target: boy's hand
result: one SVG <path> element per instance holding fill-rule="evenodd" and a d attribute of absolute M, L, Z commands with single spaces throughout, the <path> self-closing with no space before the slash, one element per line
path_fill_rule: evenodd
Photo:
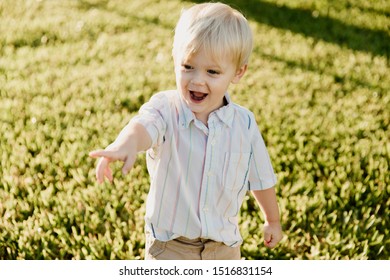
<path fill-rule="evenodd" d="M 116 161 L 123 161 L 122 173 L 127 174 L 131 168 L 132 168 L 137 157 L 138 152 L 147 150 L 151 145 L 152 141 L 146 129 L 141 124 L 135 123 L 130 123 L 124 128 L 123 128 L 117 139 L 104 150 L 96 150 L 89 153 L 89 156 L 95 158 L 100 158 L 97 165 L 96 172 L 96 177 L 99 183 L 104 182 L 104 177 L 108 178 L 111 183 L 113 179 L 112 172 L 109 166 L 110 163 Z"/>
<path fill-rule="evenodd" d="M 263 228 L 264 234 L 264 245 L 270 248 L 274 248 L 281 239 L 282 239 L 283 235 L 281 226 L 279 222 L 266 222 L 264 225 L 264 230 Z"/>
<path fill-rule="evenodd" d="M 104 177 L 107 177 L 110 182 L 114 181 L 111 169 L 109 165 L 111 162 L 118 161 L 123 161 L 124 163 L 122 170 L 122 174 L 127 174 L 134 164 L 137 156 L 137 150 L 131 151 L 127 149 L 121 148 L 123 149 L 113 147 L 110 145 L 104 150 L 96 150 L 89 153 L 89 156 L 95 158 L 100 158 L 97 165 L 96 170 L 96 177 L 99 183 L 104 183 Z"/>

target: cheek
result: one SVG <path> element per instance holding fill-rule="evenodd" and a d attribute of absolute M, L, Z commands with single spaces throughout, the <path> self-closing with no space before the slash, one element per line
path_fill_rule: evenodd
<path fill-rule="evenodd" d="M 176 76 L 176 84 L 179 90 L 184 91 L 186 88 L 188 84 L 184 75 L 179 75 L 181 74 L 177 75 Z"/>
<path fill-rule="evenodd" d="M 219 82 L 221 83 L 212 84 L 214 85 L 209 85 L 212 91 L 217 94 L 223 96 L 226 92 L 228 89 L 228 85 L 230 84 L 223 82 Z"/>
<path fill-rule="evenodd" d="M 215 80 L 209 81 L 209 87 L 214 88 L 214 90 L 218 90 L 216 91 L 222 90 L 224 89 L 225 81 L 218 79 L 219 80 Z"/>
<path fill-rule="evenodd" d="M 175 74 L 176 80 L 177 82 L 181 81 L 183 76 L 182 75 L 181 71 L 180 70 L 176 70 L 175 68 Z"/>
<path fill-rule="evenodd" d="M 181 84 L 183 85 L 188 84 L 188 83 L 190 80 L 191 79 L 190 74 L 186 73 L 184 73 L 180 71 L 181 72 L 176 75 L 177 79 L 180 83 Z"/>

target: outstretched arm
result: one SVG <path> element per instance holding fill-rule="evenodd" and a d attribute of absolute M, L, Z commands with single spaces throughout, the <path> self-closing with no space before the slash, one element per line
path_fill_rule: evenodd
<path fill-rule="evenodd" d="M 264 242 L 265 246 L 271 248 L 275 247 L 277 243 L 281 240 L 283 235 L 281 226 L 280 221 L 280 217 L 278 205 L 276 197 L 275 188 L 268 188 L 270 189 L 262 190 L 252 191 L 252 193 L 260 207 L 264 215 L 265 220 L 264 229 Z"/>
<path fill-rule="evenodd" d="M 110 163 L 118 160 L 124 162 L 122 169 L 123 174 L 126 174 L 132 167 L 136 159 L 138 152 L 144 151 L 151 147 L 152 141 L 147 131 L 143 125 L 131 121 L 127 126 L 124 127 L 114 142 L 109 145 L 105 150 L 96 150 L 89 153 L 89 156 L 95 158 L 99 158 L 99 160 L 96 169 L 96 177 L 99 183 L 104 182 L 104 177 L 108 178 L 111 183 L 113 179 L 112 172 L 109 166 Z"/>

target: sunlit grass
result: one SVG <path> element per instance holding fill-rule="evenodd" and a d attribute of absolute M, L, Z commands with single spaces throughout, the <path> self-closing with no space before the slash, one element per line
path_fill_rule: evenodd
<path fill-rule="evenodd" d="M 158 91 L 175 87 L 171 51 L 173 28 L 183 6 L 191 5 L 191 1 L 55 0 L 5 0 L 0 3 L 0 259 L 131 259 L 144 258 L 143 216 L 149 181 L 143 154 L 139 158 L 136 166 L 128 176 L 123 177 L 117 164 L 114 184 L 97 185 L 94 176 L 95 161 L 87 157 L 90 150 L 108 145 L 144 102 Z M 255 113 L 279 179 L 277 188 L 286 238 L 272 251 L 262 245 L 262 219 L 258 208 L 250 196 L 244 203 L 241 214 L 241 230 L 244 240 L 242 255 L 248 259 L 390 259 L 390 231 L 389 127 L 390 111 L 389 21 L 390 7 L 388 1 L 362 1 L 354 0 L 332 1 L 270 1 L 229 1 L 247 16 L 255 35 L 255 45 L 248 72 L 240 84 L 231 88 L 232 99 Z"/>

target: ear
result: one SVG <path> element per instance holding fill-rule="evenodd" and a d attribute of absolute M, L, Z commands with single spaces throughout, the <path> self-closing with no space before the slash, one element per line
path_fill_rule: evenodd
<path fill-rule="evenodd" d="M 243 76 L 245 73 L 247 69 L 248 64 L 245 64 L 239 68 L 236 72 L 236 73 L 231 82 L 234 84 L 237 84 Z"/>

